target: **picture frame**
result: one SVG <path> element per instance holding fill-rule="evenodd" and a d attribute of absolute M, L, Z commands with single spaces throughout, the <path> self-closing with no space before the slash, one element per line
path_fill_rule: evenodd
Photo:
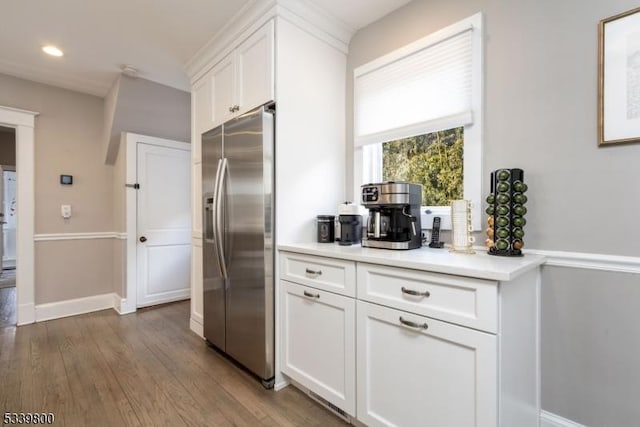
<path fill-rule="evenodd" d="M 640 142 L 640 7 L 599 21 L 598 31 L 599 35 L 598 52 L 598 146 Z"/>

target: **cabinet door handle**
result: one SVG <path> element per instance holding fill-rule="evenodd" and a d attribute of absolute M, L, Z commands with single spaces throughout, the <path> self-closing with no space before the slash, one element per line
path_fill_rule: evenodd
<path fill-rule="evenodd" d="M 413 328 L 426 330 L 427 328 L 428 330 L 428 325 L 427 323 L 419 324 L 411 321 L 405 320 L 401 315 L 399 318 L 399 322 L 403 325 Z"/>
<path fill-rule="evenodd" d="M 308 275 L 312 275 L 319 276 L 323 273 L 322 272 L 321 270 L 312 270 L 308 268 L 306 268 L 305 271 Z"/>
<path fill-rule="evenodd" d="M 426 291 L 422 292 L 409 289 L 402 287 L 401 289 L 402 293 L 413 296 L 419 296 L 427 298 L 430 297 L 430 292 Z"/>
<path fill-rule="evenodd" d="M 320 297 L 320 295 L 318 294 L 314 294 L 309 292 L 305 290 L 306 291 L 303 291 L 304 296 L 316 299 L 319 299 Z"/>

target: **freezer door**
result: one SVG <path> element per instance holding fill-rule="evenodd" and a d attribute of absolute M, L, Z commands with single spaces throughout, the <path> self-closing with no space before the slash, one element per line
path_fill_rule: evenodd
<path fill-rule="evenodd" d="M 224 143 L 227 165 L 226 190 L 225 194 L 227 241 L 225 247 L 228 273 L 227 286 L 227 309 L 226 352 L 261 378 L 270 379 L 274 374 L 273 255 L 272 241 L 273 205 L 273 116 L 261 109 L 224 124 Z"/>
<path fill-rule="evenodd" d="M 222 128 L 218 127 L 202 135 L 202 175 L 203 219 L 203 308 L 204 336 L 210 343 L 223 350 L 225 349 L 225 283 L 222 275 L 216 239 L 223 238 L 216 231 L 216 179 L 219 175 L 218 166 L 222 158 L 223 149 Z"/>

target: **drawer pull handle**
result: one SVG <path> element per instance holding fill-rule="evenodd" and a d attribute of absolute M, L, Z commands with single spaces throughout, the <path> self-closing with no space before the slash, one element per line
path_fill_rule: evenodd
<path fill-rule="evenodd" d="M 305 272 L 310 275 L 320 276 L 322 273 L 322 271 L 320 270 L 312 270 L 306 267 Z"/>
<path fill-rule="evenodd" d="M 407 289 L 404 287 L 401 288 L 402 293 L 404 293 L 413 296 L 419 296 L 427 298 L 430 297 L 430 292 L 427 291 L 421 292 L 409 289 Z"/>
<path fill-rule="evenodd" d="M 425 330 L 429 328 L 427 323 L 420 324 L 410 321 L 406 320 L 401 316 L 400 315 L 399 320 L 401 324 L 412 328 L 421 329 Z"/>
<path fill-rule="evenodd" d="M 305 290 L 304 293 L 303 291 L 304 296 L 316 299 L 319 299 L 320 297 L 320 295 L 318 294 L 314 294 L 309 292 Z"/>

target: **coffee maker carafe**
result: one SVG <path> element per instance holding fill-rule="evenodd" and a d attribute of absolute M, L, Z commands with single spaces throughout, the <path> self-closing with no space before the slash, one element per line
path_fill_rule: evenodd
<path fill-rule="evenodd" d="M 366 247 L 390 249 L 412 249 L 421 247 L 421 227 L 420 210 L 422 202 L 422 185 L 404 182 L 386 182 L 382 183 L 367 184 L 362 186 L 362 205 L 370 210 L 365 233 L 362 238 L 362 246 Z"/>

